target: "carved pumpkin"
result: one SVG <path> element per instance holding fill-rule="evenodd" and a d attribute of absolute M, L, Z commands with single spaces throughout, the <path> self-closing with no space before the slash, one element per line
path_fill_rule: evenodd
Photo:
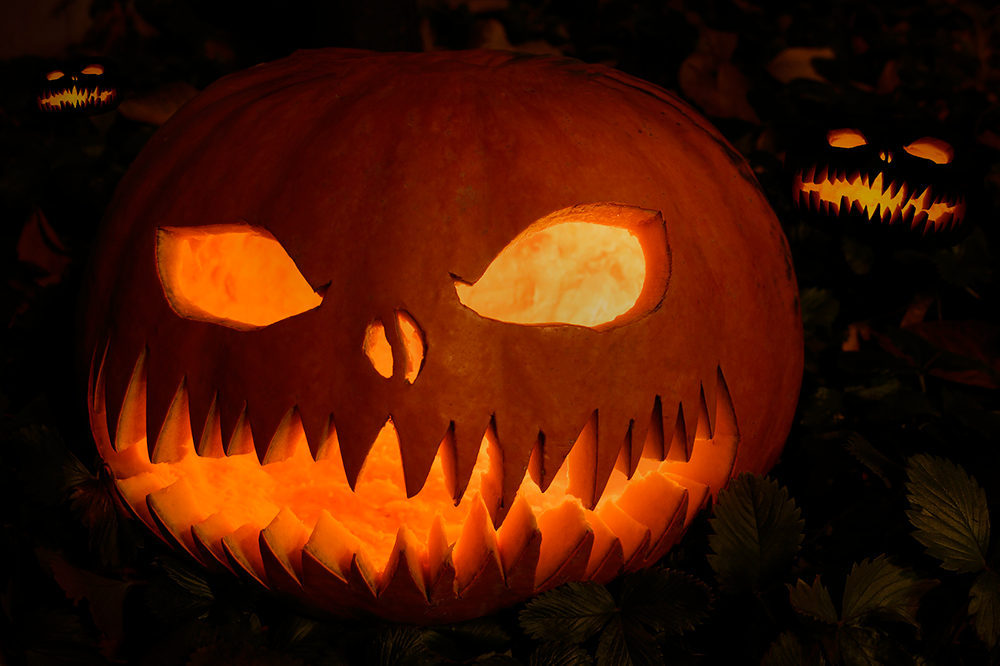
<path fill-rule="evenodd" d="M 808 221 L 821 228 L 861 236 L 871 240 L 888 240 L 894 244 L 911 242 L 933 245 L 953 245 L 967 236 L 974 228 L 979 197 L 976 186 L 973 150 L 942 127 L 899 118 L 852 118 L 846 121 L 817 123 L 800 133 L 786 154 L 785 163 L 790 185 L 792 203 Z"/>
<path fill-rule="evenodd" d="M 54 69 L 48 70 L 39 85 L 36 100 L 39 110 L 47 114 L 90 116 L 107 112 L 117 108 L 121 102 L 114 62 L 105 58 L 93 57 L 75 61 Z"/>
<path fill-rule="evenodd" d="M 748 165 L 705 120 L 664 90 L 601 66 L 497 52 L 397 54 L 310 50 L 221 79 L 191 101 L 154 135 L 123 180 L 105 219 L 85 290 L 83 346 L 92 430 L 125 500 L 152 531 L 205 565 L 259 581 L 319 612 L 341 615 L 367 613 L 413 624 L 481 616 L 569 580 L 606 580 L 657 561 L 736 468 L 763 471 L 774 465 L 790 427 L 801 377 L 803 345 L 796 284 L 784 236 Z"/>

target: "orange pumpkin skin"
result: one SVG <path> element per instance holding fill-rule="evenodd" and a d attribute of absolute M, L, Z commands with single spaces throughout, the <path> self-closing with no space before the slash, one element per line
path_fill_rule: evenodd
<path fill-rule="evenodd" d="M 686 104 L 655 86 L 599 65 L 486 51 L 422 54 L 380 54 L 332 49 L 303 52 L 226 77 L 189 102 L 150 140 L 120 185 L 105 219 L 84 288 L 81 357 L 88 369 L 88 402 L 94 435 L 128 505 L 160 536 L 211 568 L 234 570 L 325 614 L 378 616 L 418 624 L 480 616 L 568 580 L 601 579 L 654 563 L 675 542 L 698 509 L 738 471 L 765 472 L 777 461 L 795 411 L 803 364 L 803 342 L 796 281 L 784 235 L 749 167 L 719 133 Z M 563 210 L 613 217 L 598 224 L 666 232 L 659 256 L 661 289 L 649 277 L 635 311 L 604 326 L 516 324 L 483 317 L 460 302 L 454 282 L 476 283 L 502 250 L 534 223 Z M 323 296 L 319 306 L 265 326 L 239 328 L 181 315 L 171 303 L 158 253 L 165 229 L 261 228 L 283 248 L 311 289 Z M 415 496 L 443 474 L 449 497 L 463 497 L 464 524 L 415 528 L 423 518 L 405 518 L 377 567 L 359 551 L 349 525 L 371 521 L 352 514 L 382 508 L 356 503 L 328 504 L 304 491 L 338 474 L 354 489 L 374 443 L 390 416 L 397 433 L 406 496 Z M 364 352 L 373 322 L 397 322 L 401 312 L 417 323 L 424 344 L 416 378 L 406 378 L 401 328 L 385 326 L 395 370 L 381 375 Z M 571 499 L 545 513 L 515 500 L 529 470 L 544 491 L 573 450 Z M 651 451 L 668 460 L 621 498 L 622 512 L 599 503 L 608 480 L 632 475 Z M 222 489 L 237 460 L 254 475 L 287 468 L 270 487 Z M 495 452 L 488 484 L 472 471 L 486 445 L 485 432 Z"/>

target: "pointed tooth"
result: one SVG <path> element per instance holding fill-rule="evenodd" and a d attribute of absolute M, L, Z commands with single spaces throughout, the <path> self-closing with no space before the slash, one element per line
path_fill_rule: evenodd
<path fill-rule="evenodd" d="M 910 186 L 908 185 L 907 181 L 903 180 L 901 184 L 899 191 L 899 206 L 898 206 L 901 210 L 904 209 L 909 202 L 909 199 L 911 192 Z"/>
<path fill-rule="evenodd" d="M 642 559 L 648 550 L 650 543 L 651 533 L 649 528 L 637 521 L 624 511 L 615 502 L 607 502 L 598 509 L 597 513 L 613 532 L 620 541 L 623 549 L 624 563 L 627 569 L 636 558 Z"/>
<path fill-rule="evenodd" d="M 573 447 L 566 458 L 569 480 L 567 492 L 581 499 L 585 508 L 593 507 L 595 500 L 595 489 L 598 459 L 598 411 L 594 410 L 580 433 Z"/>
<path fill-rule="evenodd" d="M 923 209 L 924 211 L 930 207 L 933 199 L 933 195 L 931 186 L 927 186 L 923 193 L 919 196 L 919 208 Z"/>
<path fill-rule="evenodd" d="M 496 437 L 503 454 L 503 493 L 502 506 L 510 506 L 527 471 L 539 486 L 542 478 L 542 465 L 544 461 L 543 437 L 536 427 L 532 427 L 521 420 L 499 413 L 492 422 Z"/>
<path fill-rule="evenodd" d="M 954 213 L 950 212 L 946 212 L 936 220 L 933 226 L 934 226 L 935 230 L 940 229 L 948 229 L 951 225 L 954 218 Z"/>
<path fill-rule="evenodd" d="M 628 475 L 629 479 L 634 472 L 642 458 L 647 439 L 649 437 L 650 429 L 654 424 L 652 414 L 660 400 L 656 395 L 653 408 L 648 416 L 640 411 L 635 418 L 630 420 L 626 438 L 630 454 L 630 461 Z M 657 414 L 659 430 L 662 436 L 662 410 Z M 662 439 L 658 440 L 662 447 Z"/>
<path fill-rule="evenodd" d="M 601 498 L 604 492 L 615 466 L 616 461 L 627 440 L 632 420 L 629 412 L 606 407 L 602 411 L 598 411 L 597 428 L 597 455 L 594 478 L 594 494 L 593 499 L 589 506 L 585 503 L 585 508 L 593 509 Z"/>
<path fill-rule="evenodd" d="M 387 414 L 381 417 L 370 416 L 379 413 L 375 410 L 368 410 L 361 412 L 346 414 L 341 418 L 334 416 L 336 422 L 338 439 L 346 476 L 351 489 L 355 489 L 359 475 L 370 450 L 380 432 L 390 420 Z"/>
<path fill-rule="evenodd" d="M 706 396 L 703 383 L 702 383 L 699 399 L 699 407 L 698 418 L 696 426 L 696 431 L 695 440 L 704 440 L 712 438 L 712 426 L 710 418 L 710 413 L 707 404 Z"/>
<path fill-rule="evenodd" d="M 308 541 L 310 532 L 289 508 L 283 507 L 269 524 L 260 532 L 259 543 L 261 557 L 270 589 L 301 594 L 302 550 Z"/>
<path fill-rule="evenodd" d="M 237 453 L 246 453 L 244 446 L 250 442 L 245 441 L 250 428 L 246 412 L 247 404 L 245 400 L 234 391 L 224 392 L 220 391 L 215 393 L 215 402 L 218 408 L 219 414 L 221 438 L 226 450 L 227 455 L 233 455 Z M 237 438 L 237 431 L 246 428 L 247 432 L 242 432 Z"/>
<path fill-rule="evenodd" d="M 817 184 L 821 184 L 827 181 L 829 169 L 828 165 L 825 165 L 815 174 L 813 182 Z"/>
<path fill-rule="evenodd" d="M 875 206 L 870 217 L 870 220 L 875 221 L 881 221 L 882 217 L 882 207 L 881 202 Z"/>
<path fill-rule="evenodd" d="M 638 564 L 639 568 L 645 568 L 653 565 L 665 555 L 679 539 L 687 527 L 684 521 L 689 503 L 688 491 L 684 488 L 682 503 L 657 544 L 652 542 L 646 560 Z"/>
<path fill-rule="evenodd" d="M 464 495 L 480 457 L 484 454 L 484 439 L 492 442 L 492 446 L 497 446 L 495 434 L 492 427 L 490 418 L 476 417 L 467 414 L 451 422 L 446 435 L 441 443 L 442 451 L 447 452 L 447 458 L 442 458 L 448 483 L 447 490 L 457 505 Z M 498 463 L 499 467 L 495 470 L 498 482 L 502 480 L 502 464 Z"/>
<path fill-rule="evenodd" d="M 194 445 L 190 429 L 190 421 L 188 409 L 188 396 L 184 380 L 182 379 L 176 391 L 165 418 L 150 459 L 154 464 L 161 463 L 175 463 L 180 461 L 188 455 L 195 455 Z"/>
<path fill-rule="evenodd" d="M 820 194 L 818 190 L 813 190 L 809 192 L 810 210 L 815 211 L 820 211 Z"/>
<path fill-rule="evenodd" d="M 882 211 L 880 220 L 882 224 L 888 224 L 891 218 L 891 212 L 888 206 L 884 206 Z"/>
<path fill-rule="evenodd" d="M 928 215 L 926 211 L 922 210 L 915 214 L 913 219 L 911 229 L 914 230 L 918 230 L 918 229 L 922 232 L 926 224 L 928 219 Z"/>
<path fill-rule="evenodd" d="M 809 200 L 808 193 L 804 190 L 801 189 L 797 191 L 797 195 L 794 197 L 795 203 L 797 208 L 801 210 L 807 208 Z"/>
<path fill-rule="evenodd" d="M 687 429 L 683 411 L 683 405 L 679 403 L 675 423 L 675 428 L 671 436 L 671 440 L 670 445 L 667 450 L 666 459 L 677 461 L 687 461 L 689 454 Z"/>
<path fill-rule="evenodd" d="M 234 573 L 232 566 L 225 554 L 222 544 L 222 539 L 236 531 L 239 526 L 232 518 L 229 512 L 224 509 L 211 515 L 200 523 L 193 525 L 191 529 L 193 540 L 203 559 L 214 573 L 228 570 Z"/>
<path fill-rule="evenodd" d="M 146 352 L 145 347 L 136 360 L 133 371 L 125 392 L 120 403 L 120 413 L 118 417 L 114 443 L 116 451 L 122 451 L 132 445 L 145 439 L 145 386 L 146 382 L 145 367 Z"/>
<path fill-rule="evenodd" d="M 173 483 L 147 495 L 146 500 L 150 515 L 159 528 L 160 533 L 175 549 L 187 551 L 190 555 L 203 564 L 200 553 L 195 545 L 191 531 L 193 525 L 203 522 L 208 516 L 201 502 L 186 478 L 182 477 Z"/>
<path fill-rule="evenodd" d="M 902 185 L 902 181 L 895 181 L 895 180 L 891 182 L 889 189 L 890 197 L 895 199 L 900 190 Z"/>
<path fill-rule="evenodd" d="M 233 533 L 222 538 L 222 546 L 227 558 L 239 577 L 245 581 L 253 580 L 267 588 L 267 577 L 261 556 L 259 542 L 260 528 L 250 523 L 243 525 Z"/>
<path fill-rule="evenodd" d="M 467 494 L 472 496 L 478 493 L 486 506 L 495 527 L 499 527 L 507 511 L 500 513 L 503 487 L 503 454 L 491 428 L 487 428 L 485 435 L 481 439 L 478 454 L 473 462 L 473 471 L 477 469 L 481 471 L 470 486 L 470 478 L 462 480 L 465 486 L 462 490 L 463 495 Z M 442 449 L 446 451 L 447 438 L 442 443 Z M 449 473 L 445 470 L 446 483 L 451 483 L 448 479 Z"/>
<path fill-rule="evenodd" d="M 314 453 L 314 460 L 319 461 L 334 459 L 339 463 L 340 470 L 343 471 L 343 461 L 342 461 L 336 427 L 331 414 L 328 418 L 327 424 L 322 433 L 320 446 Z"/>
<path fill-rule="evenodd" d="M 392 492 L 392 497 L 386 497 L 383 492 L 378 494 L 379 501 L 401 501 L 405 499 L 404 479 L 400 451 L 400 445 L 393 421 L 390 417 L 371 445 L 365 463 L 356 481 L 355 492 L 358 496 L 367 497 L 370 483 L 385 486 L 387 492 Z M 376 565 L 384 565 L 384 562 L 376 562 Z M 391 486 L 392 490 L 387 490 Z"/>
<path fill-rule="evenodd" d="M 861 177 L 860 170 L 858 169 L 853 169 L 848 176 L 847 179 L 850 184 L 853 185 L 858 182 Z"/>
<path fill-rule="evenodd" d="M 427 582 L 426 587 L 429 592 L 428 596 L 432 604 L 437 605 L 456 597 L 455 582 L 456 573 L 452 555 L 454 544 L 449 545 L 441 516 L 436 515 L 428 534 Z"/>
<path fill-rule="evenodd" d="M 540 544 L 541 535 L 536 517 L 529 503 L 522 495 L 517 495 L 504 523 L 497 532 L 498 551 L 505 578 L 509 577 L 515 568 L 528 552 L 529 547 L 534 540 Z M 535 555 L 537 565 L 537 552 Z"/>
<path fill-rule="evenodd" d="M 616 569 L 620 570 L 624 564 L 623 549 L 622 544 L 608 525 L 595 512 L 587 510 L 584 515 L 594 534 L 593 544 L 583 576 L 584 580 L 591 580 L 601 570 L 613 565 Z"/>
<path fill-rule="evenodd" d="M 197 451 L 200 456 L 212 458 L 225 458 L 225 449 L 223 442 L 218 407 L 214 397 L 204 423 L 204 428 L 199 439 L 195 440 L 192 432 L 193 441 L 198 441 Z M 188 405 L 190 414 L 192 401 L 189 391 L 188 396 Z M 191 417 L 192 423 L 195 418 Z"/>
<path fill-rule="evenodd" d="M 872 189 L 880 194 L 884 196 L 886 191 L 891 184 L 888 179 L 884 177 L 883 173 L 880 172 L 872 185 Z"/>
<path fill-rule="evenodd" d="M 280 425 L 294 405 L 290 405 L 282 410 L 277 405 L 261 404 L 248 404 L 245 413 L 250 426 L 257 456 L 262 464 L 273 459 L 268 454 Z"/>
<path fill-rule="evenodd" d="M 495 561 L 498 569 L 500 568 L 496 533 L 482 498 L 477 494 L 472 500 L 472 505 L 453 551 L 453 559 L 456 571 L 456 588 L 460 596 L 466 596 L 462 593 L 487 566 L 489 560 Z"/>
<path fill-rule="evenodd" d="M 328 438 L 332 414 L 317 405 L 314 400 L 308 399 L 311 404 L 299 403 L 298 408 L 301 426 L 313 459 L 316 459 Z"/>
<path fill-rule="evenodd" d="M 181 364 L 162 350 L 158 349 L 147 354 L 145 359 L 146 389 L 146 418 L 145 429 L 147 441 L 152 448 L 159 442 L 161 432 L 165 427 L 170 411 L 176 407 L 178 388 L 185 380 Z M 186 387 L 184 402 L 188 402 Z M 189 418 L 185 408 L 185 418 Z M 187 428 L 190 433 L 190 425 Z"/>
<path fill-rule="evenodd" d="M 346 587 L 352 561 L 361 548 L 361 540 L 325 509 L 323 509 L 309 538 L 304 547 L 303 556 L 308 553 L 334 575 L 343 581 Z"/>
<path fill-rule="evenodd" d="M 708 486 L 693 480 L 670 473 L 665 473 L 666 477 L 684 487 L 688 493 L 688 503 L 683 522 L 685 526 L 689 526 L 697 515 L 708 503 L 711 493 Z"/>
<path fill-rule="evenodd" d="M 540 592 L 557 586 L 569 580 L 580 580 L 585 573 L 594 541 L 594 531 L 587 522 L 584 511 L 577 501 L 568 499 L 559 506 L 548 510 L 539 516 L 538 523 L 542 536 L 538 565 L 535 576 L 535 589 Z"/>
<path fill-rule="evenodd" d="M 380 603 L 397 608 L 406 608 L 413 612 L 418 613 L 429 604 L 424 578 L 423 566 L 420 559 L 420 553 L 423 549 L 416 537 L 406 526 L 400 526 L 388 561 L 382 572 L 379 582 L 378 598 Z"/>
<path fill-rule="evenodd" d="M 812 164 L 804 173 L 802 177 L 803 183 L 810 184 L 815 182 L 816 165 Z"/>
<path fill-rule="evenodd" d="M 912 221 L 916 210 L 914 206 L 911 204 L 905 207 L 902 214 L 901 223 L 902 227 L 907 227 L 912 225 Z"/>
<path fill-rule="evenodd" d="M 643 444 L 641 458 L 653 459 L 662 461 L 665 457 L 666 453 L 665 448 L 666 444 L 664 440 L 664 422 L 661 396 L 657 395 L 654 399 L 654 403 L 650 419 L 650 424 Z"/>
<path fill-rule="evenodd" d="M 856 199 L 852 202 L 851 211 L 852 213 L 861 216 L 868 217 L 865 211 L 865 207 L 860 200 Z"/>
<path fill-rule="evenodd" d="M 392 416 L 401 443 L 400 447 L 407 497 L 413 497 L 421 490 L 426 480 L 442 440 L 450 431 L 450 421 L 438 415 L 432 417 L 424 407 L 413 407 L 408 404 L 394 410 Z"/>
<path fill-rule="evenodd" d="M 830 202 L 824 199 L 820 201 L 820 212 L 823 216 L 828 217 L 830 216 Z"/>
<path fill-rule="evenodd" d="M 849 199 L 845 194 L 841 199 L 838 210 L 838 215 L 845 215 L 849 213 L 851 208 L 851 204 Z"/>
<path fill-rule="evenodd" d="M 899 221 L 902 217 L 900 209 L 897 205 L 893 209 L 891 217 L 889 223 L 893 226 L 898 225 Z"/>
<path fill-rule="evenodd" d="M 92 431 L 97 439 L 99 448 L 111 448 L 111 442 L 107 419 L 105 398 L 106 388 L 106 374 L 105 369 L 106 365 L 108 344 L 106 342 L 103 346 L 99 344 L 94 348 L 88 379 L 88 407 Z"/>

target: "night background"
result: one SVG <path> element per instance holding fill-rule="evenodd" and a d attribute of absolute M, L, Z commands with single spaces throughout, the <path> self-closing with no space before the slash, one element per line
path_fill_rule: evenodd
<path fill-rule="evenodd" d="M 988 1 L 850 2 L 551 0 L 297 0 L 259 10 L 231 0 L 7 1 L 0 8 L 0 292 L 2 366 L 0 370 L 0 664 L 386 664 L 810 664 L 983 664 L 1000 662 L 1000 588 L 988 510 L 1000 506 L 1000 357 L 996 258 L 1000 188 L 1000 7 Z M 675 92 L 704 113 L 748 160 L 785 229 L 798 273 L 807 357 L 798 412 L 781 460 L 766 479 L 745 477 L 730 486 L 727 516 L 743 510 L 757 516 L 756 546 L 706 510 L 656 571 L 616 580 L 596 607 L 593 588 L 566 587 L 492 617 L 432 629 L 316 620 L 232 578 L 207 577 L 118 513 L 112 482 L 96 457 L 75 360 L 75 305 L 88 252 L 117 183 L 149 137 L 183 102 L 223 75 L 303 49 L 332 46 L 390 51 L 495 48 L 566 56 L 614 67 Z M 812 228 L 792 208 L 781 161 L 801 130 L 816 119 L 856 113 L 940 123 L 977 149 L 972 179 L 982 185 L 980 226 L 955 247 L 907 246 Z M 88 118 L 41 115 L 32 97 L 46 71 L 78 56 L 105 56 L 117 64 L 124 98 L 118 110 Z M 626 650 L 608 649 L 615 630 Z"/>

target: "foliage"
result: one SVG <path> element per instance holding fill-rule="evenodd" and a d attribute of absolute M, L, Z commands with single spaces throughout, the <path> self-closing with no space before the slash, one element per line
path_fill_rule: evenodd
<path fill-rule="evenodd" d="M 221 5 L 183 0 L 93 1 L 90 31 L 64 54 L 100 53 L 120 63 L 128 97 L 117 112 L 86 119 L 43 120 L 31 107 L 32 80 L 59 58 L 25 55 L 0 64 L 0 244 L 2 248 L 0 398 L 0 662 L 40 664 L 506 664 L 546 665 L 763 663 L 767 666 L 882 664 L 995 664 L 1000 662 L 1000 584 L 989 514 L 1000 496 L 1000 309 L 995 276 L 1000 198 L 1000 11 L 991 1 L 805 3 L 504 0 L 434 0 L 337 3 L 301 0 L 291 9 L 225 11 Z M 720 496 L 711 519 L 697 518 L 680 544 L 656 567 L 603 585 L 569 584 L 493 617 L 428 629 L 308 618 L 233 576 L 202 572 L 172 558 L 130 520 L 95 452 L 74 375 L 74 303 L 88 249 L 119 178 L 159 124 L 193 93 L 222 75 L 303 48 L 331 45 L 394 50 L 489 46 L 565 55 L 607 64 L 676 91 L 703 110 L 750 163 L 785 229 L 797 274 L 806 344 L 806 368 L 796 420 L 781 461 L 768 478 L 741 475 Z M 945 122 L 979 144 L 988 221 L 954 248 L 892 247 L 813 229 L 798 219 L 784 190 L 781 157 L 800 128 L 820 115 L 857 112 Z"/>

